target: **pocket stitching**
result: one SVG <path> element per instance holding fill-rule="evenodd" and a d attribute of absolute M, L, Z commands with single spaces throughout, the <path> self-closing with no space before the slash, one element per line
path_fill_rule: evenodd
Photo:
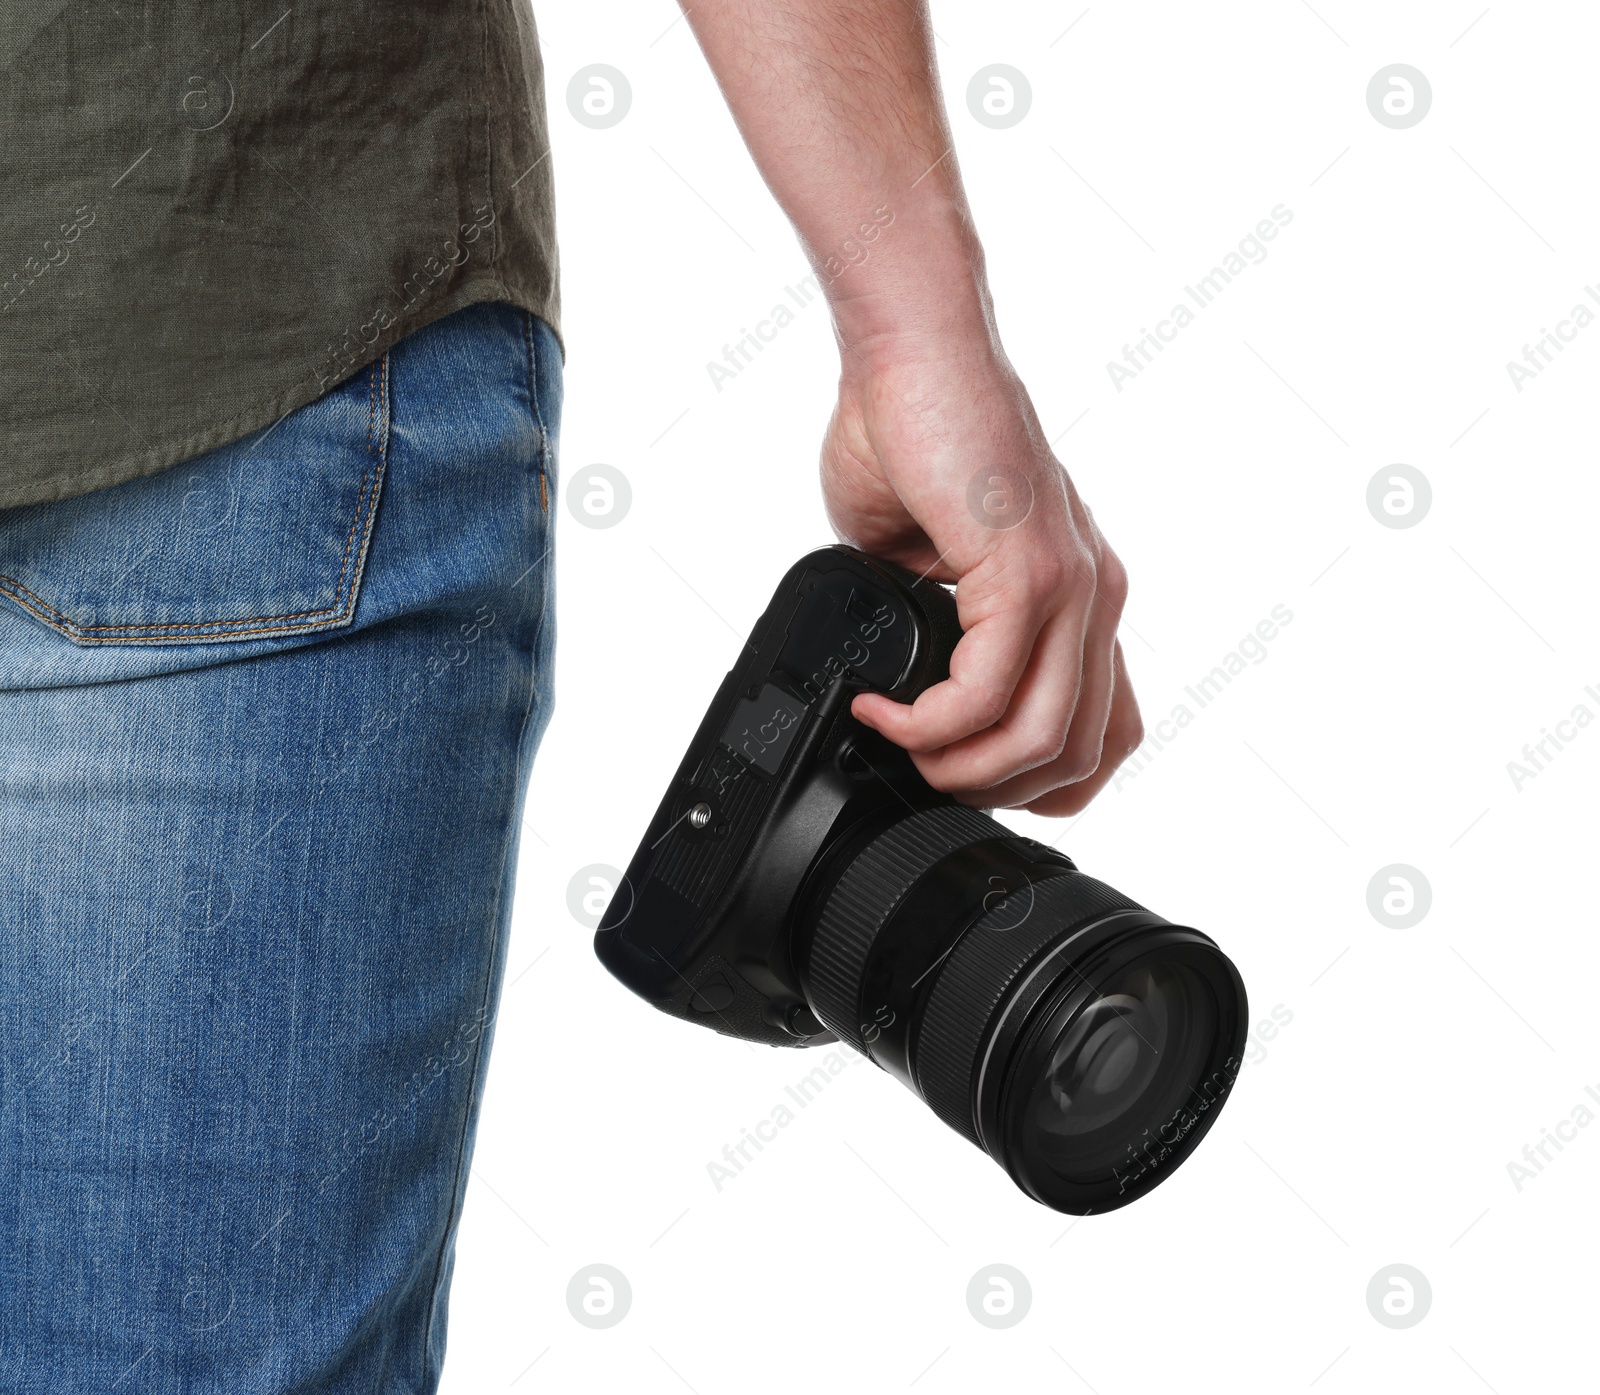
<path fill-rule="evenodd" d="M 342 623 L 353 613 L 376 512 L 376 502 L 386 465 L 387 433 L 378 430 L 382 407 L 387 403 L 389 356 L 387 352 L 370 369 L 368 451 L 377 461 L 364 473 L 337 583 L 334 604 L 319 610 L 267 617 L 247 617 L 207 621 L 88 626 L 78 625 L 16 579 L 0 574 L 0 589 L 48 626 L 73 639 L 88 643 L 109 643 L 125 636 L 129 642 L 155 642 L 156 637 L 144 638 L 135 632 L 162 631 L 161 637 L 186 638 L 177 631 L 206 630 L 196 639 L 242 635 L 265 636 L 305 632 Z M 366 526 L 351 573 L 351 551 L 365 514 Z M 338 598 L 350 573 L 349 593 L 341 605 Z M 280 622 L 305 620 L 313 623 L 285 626 Z M 254 625 L 266 627 L 254 629 L 240 628 Z"/>

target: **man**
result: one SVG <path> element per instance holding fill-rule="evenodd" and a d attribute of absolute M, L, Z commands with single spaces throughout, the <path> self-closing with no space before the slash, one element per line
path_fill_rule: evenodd
<path fill-rule="evenodd" d="M 537 43 L 522 0 L 347 0 L 338 6 L 90 5 L 13 0 L 0 19 L 6 140 L 0 147 L 0 362 L 7 387 L 0 475 L 0 1123 L 0 1388 L 10 1391 L 430 1392 L 438 1383 L 455 1231 L 502 972 L 522 791 L 552 703 L 552 506 L 561 391 L 551 171 Z M 913 752 L 928 780 L 973 802 L 1063 815 L 1083 808 L 1142 734 L 1116 635 L 1126 578 L 1044 440 L 1026 392 L 1004 357 L 936 83 L 927 14 L 909 0 L 699 0 L 687 14 L 755 158 L 826 284 L 841 354 L 840 399 L 822 446 L 822 488 L 840 537 L 956 585 L 965 632 L 948 680 L 909 706 L 862 696 L 855 714 Z M 867 259 L 840 259 L 878 210 L 893 217 Z"/>

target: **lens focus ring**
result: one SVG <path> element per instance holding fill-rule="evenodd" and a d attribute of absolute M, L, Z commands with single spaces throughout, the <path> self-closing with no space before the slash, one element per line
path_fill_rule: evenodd
<path fill-rule="evenodd" d="M 1019 925 L 1014 910 L 1004 902 L 972 926 L 948 957 L 931 992 L 914 1042 L 915 1077 L 924 1099 L 939 1117 L 973 1142 L 981 1144 L 973 1115 L 973 1093 L 980 1053 L 990 1035 L 993 1019 L 1020 979 L 1047 946 L 1067 938 L 1076 929 L 1120 911 L 1145 909 L 1110 887 L 1080 873 L 1051 879 L 1036 885 L 1031 910 Z"/>
<path fill-rule="evenodd" d="M 921 877 L 953 851 L 1009 832 L 990 817 L 964 806 L 950 805 L 924 810 L 894 825 L 866 847 L 838 881 L 819 920 L 812 944 L 810 970 L 812 1006 L 819 1018 L 841 1038 L 866 1054 L 857 1001 L 871 945 L 896 906 Z"/>

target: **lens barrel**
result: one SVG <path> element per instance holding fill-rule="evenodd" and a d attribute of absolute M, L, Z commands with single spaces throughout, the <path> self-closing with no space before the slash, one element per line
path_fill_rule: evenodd
<path fill-rule="evenodd" d="M 1026 1194 L 1072 1215 L 1114 1209 L 1152 1189 L 1182 1161 L 1213 1122 L 1239 1068 L 1248 1017 L 1244 986 L 1234 966 L 1207 936 L 1169 923 L 1115 890 L 1077 871 L 1069 859 L 962 805 L 941 805 L 851 835 L 829 858 L 796 932 L 796 956 L 808 1000 L 822 1022 L 914 1089 L 946 1123 L 993 1156 Z"/>

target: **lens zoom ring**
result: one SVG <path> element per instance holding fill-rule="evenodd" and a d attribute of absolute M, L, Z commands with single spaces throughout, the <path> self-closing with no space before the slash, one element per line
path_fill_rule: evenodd
<path fill-rule="evenodd" d="M 1021 924 L 1015 924 L 1017 911 L 1012 900 L 1001 904 L 971 927 L 948 957 L 931 992 L 913 1046 L 914 1071 L 923 1098 L 940 1118 L 974 1143 L 980 1143 L 973 1115 L 973 1088 L 981 1049 L 990 1036 L 991 1022 L 1019 979 L 1045 948 L 1085 924 L 1117 911 L 1143 908 L 1110 887 L 1079 873 L 1047 879 L 1035 887 L 1033 906 Z"/>
<path fill-rule="evenodd" d="M 812 1007 L 822 1021 L 840 1037 L 865 1053 L 856 1004 L 869 950 L 881 927 L 909 889 L 928 871 L 952 851 L 1005 834 L 1009 831 L 988 816 L 963 806 L 952 805 L 921 811 L 890 827 L 859 854 L 835 886 L 821 916 L 813 940 L 810 964 Z"/>

